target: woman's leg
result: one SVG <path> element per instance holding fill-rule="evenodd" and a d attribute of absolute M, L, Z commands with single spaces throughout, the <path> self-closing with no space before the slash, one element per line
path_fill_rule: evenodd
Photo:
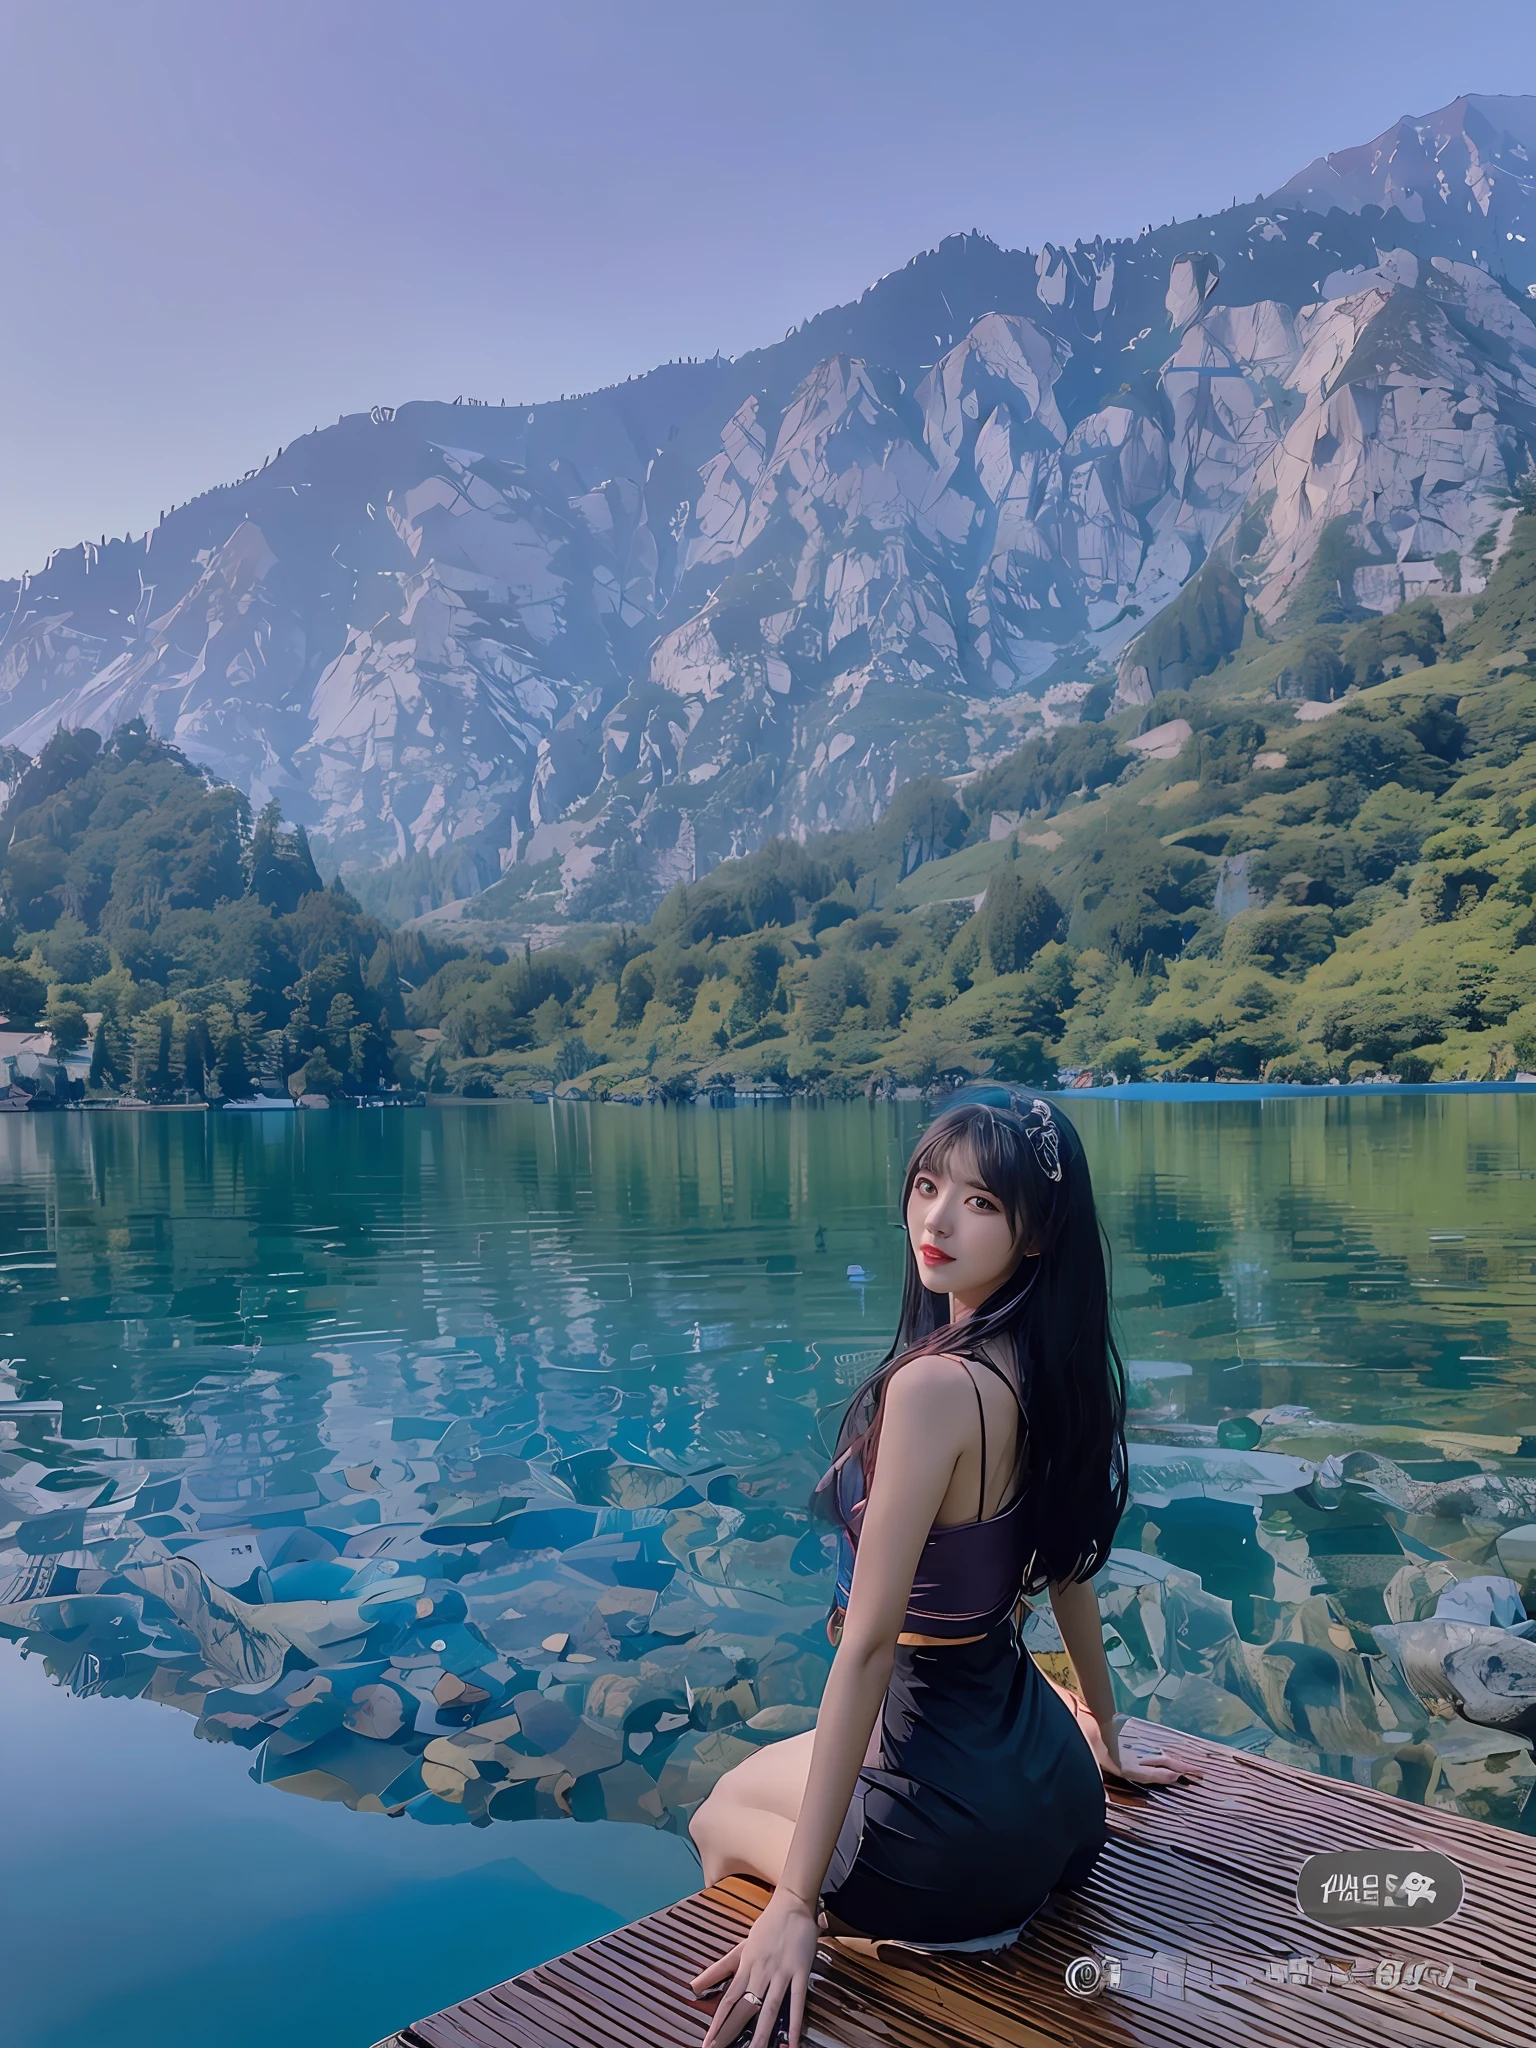
<path fill-rule="evenodd" d="M 814 1730 L 767 1745 L 723 1775 L 691 1817 L 688 1830 L 702 1858 L 706 1884 L 732 1873 L 751 1875 L 775 1886 L 780 1880 L 803 1797 L 814 1738 Z M 879 1762 L 881 1725 L 877 1719 L 866 1753 L 866 1765 Z"/>
<path fill-rule="evenodd" d="M 751 1875 L 776 1886 L 781 1875 L 805 1788 L 815 1730 L 767 1745 L 723 1775 L 691 1817 L 688 1830 L 700 1853 L 706 1883 L 712 1884 L 731 1873 Z"/>

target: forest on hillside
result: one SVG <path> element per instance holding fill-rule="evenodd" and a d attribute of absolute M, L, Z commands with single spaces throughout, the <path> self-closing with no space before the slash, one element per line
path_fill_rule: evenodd
<path fill-rule="evenodd" d="M 1038 735 L 967 783 L 909 782 L 872 830 L 770 844 L 670 893 L 650 918 L 538 951 L 491 944 L 494 897 L 469 905 L 449 944 L 437 928 L 392 928 L 318 874 L 304 833 L 207 776 L 135 722 L 110 736 L 60 730 L 35 761 L 7 764 L 10 797 L 0 823 L 0 1005 L 14 1025 L 42 1024 L 62 1049 L 91 1041 L 90 1092 L 162 1099 L 287 1091 L 351 1097 L 397 1089 L 489 1096 L 562 1091 L 633 1099 L 755 1084 L 822 1093 L 932 1087 L 965 1074 L 1046 1084 L 1075 1074 L 1176 1079 L 1493 1078 L 1536 1069 L 1536 505 L 1523 511 L 1481 597 L 1422 598 L 1385 618 L 1352 609 L 1345 554 L 1325 547 L 1284 639 L 1263 638 L 1211 571 L 1142 637 L 1150 671 L 1180 684 L 1118 714 L 1098 691 L 1085 722 Z"/>
<path fill-rule="evenodd" d="M 1142 638 L 1142 654 L 1183 683 L 1137 709 L 1042 734 L 958 789 L 935 779 L 905 785 L 873 831 L 773 843 L 671 892 L 648 923 L 498 965 L 472 955 L 450 961 L 405 1001 L 409 1021 L 442 1031 L 432 1062 L 439 1084 L 488 1094 L 547 1088 L 639 1095 L 765 1081 L 790 1090 L 883 1089 L 985 1074 L 1038 1084 L 1066 1077 L 1322 1081 L 1382 1073 L 1404 1080 L 1494 1078 L 1536 1069 L 1536 506 L 1522 513 L 1483 596 L 1423 599 L 1381 618 L 1346 602 L 1353 564 L 1343 535 L 1328 536 L 1284 638 L 1267 640 L 1228 598 L 1196 586 Z M 1149 732 L 1166 738 L 1151 756 L 1132 743 Z"/>
<path fill-rule="evenodd" d="M 389 931 L 340 888 L 323 886 L 302 828 L 285 828 L 275 803 L 254 818 L 242 793 L 209 777 L 134 720 L 103 741 L 90 729 L 56 731 L 36 760 L 2 764 L 11 795 L 0 818 L 0 1008 L 13 1030 L 46 1030 L 58 1055 L 90 1047 L 89 1094 L 149 1100 L 249 1098 L 254 1092 L 362 1095 L 411 1083 L 402 979 L 429 977 L 443 958 L 415 933 Z"/>

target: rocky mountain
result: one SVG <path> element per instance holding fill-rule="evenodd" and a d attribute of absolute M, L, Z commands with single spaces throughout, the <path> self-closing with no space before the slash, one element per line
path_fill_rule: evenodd
<path fill-rule="evenodd" d="M 60 722 L 108 731 L 131 716 L 311 829 L 318 854 L 401 915 L 493 886 L 499 907 L 531 918 L 644 916 L 667 886 L 778 834 L 870 823 L 913 775 L 974 773 L 1037 731 L 1180 685 L 1248 634 L 1289 630 L 1324 598 L 1346 612 L 1383 612 L 1428 589 L 1476 587 L 1496 546 L 1507 492 L 1536 449 L 1535 99 L 1468 99 L 1313 165 L 1269 198 L 1123 240 L 1017 252 L 958 236 L 769 347 L 736 359 L 672 364 L 602 392 L 531 408 L 427 402 L 347 417 L 162 519 L 146 537 L 81 545 L 0 592 L 0 736 L 31 755 Z"/>
<path fill-rule="evenodd" d="M 1420 118 L 1406 117 L 1367 144 L 1316 159 L 1271 197 L 1274 204 L 1325 212 L 1335 206 L 1355 213 L 1370 205 L 1397 209 L 1405 219 L 1419 223 L 1431 220 L 1470 236 L 1472 259 L 1494 264 L 1499 245 L 1524 245 L 1536 174 L 1536 104 L 1527 96 L 1461 96 L 1436 113 Z"/>

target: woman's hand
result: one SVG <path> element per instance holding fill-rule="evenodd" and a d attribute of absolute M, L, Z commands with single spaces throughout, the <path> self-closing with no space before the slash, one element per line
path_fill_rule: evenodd
<path fill-rule="evenodd" d="M 805 1901 L 780 1886 L 761 1913 L 746 1938 L 692 1979 L 690 1988 L 697 1997 L 730 1979 L 703 2041 L 702 2048 L 725 2048 L 756 2017 L 749 2048 L 766 2048 L 787 1995 L 789 2005 L 788 2048 L 798 2048 L 818 1939 L 817 1917 Z"/>
<path fill-rule="evenodd" d="M 1113 1775 L 1128 1783 L 1148 1785 L 1175 1783 L 1184 1778 L 1194 1780 L 1204 1776 L 1203 1766 L 1182 1764 L 1161 1751 L 1121 1754 L 1118 1737 L 1126 1715 L 1116 1714 L 1106 1731 L 1088 1714 L 1079 1718 L 1086 1734 L 1092 1729 L 1090 1744 L 1105 1775 Z"/>
<path fill-rule="evenodd" d="M 1190 1764 L 1181 1765 L 1162 1752 L 1134 1753 L 1122 1756 L 1119 1746 L 1119 1733 L 1127 1716 L 1115 1713 L 1104 1726 L 1077 1693 L 1052 1678 L 1048 1682 L 1071 1710 L 1103 1775 L 1134 1784 L 1167 1784 L 1186 1778 L 1193 1780 L 1203 1776 L 1203 1767 Z"/>

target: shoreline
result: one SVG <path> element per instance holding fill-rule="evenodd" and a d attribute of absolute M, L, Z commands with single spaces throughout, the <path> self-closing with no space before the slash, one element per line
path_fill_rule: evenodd
<path fill-rule="evenodd" d="M 1257 1081 L 1147 1082 L 1094 1085 L 1012 1084 L 1067 1103 L 1079 1098 L 1179 1102 L 1286 1100 L 1301 1098 L 1424 1097 L 1471 1095 L 1536 1096 L 1536 1080 L 1434 1082 L 1274 1083 Z M 805 1093 L 767 1094 L 750 1091 L 701 1090 L 693 1100 L 673 1104 L 627 1096 L 608 1099 L 578 1093 L 492 1097 L 439 1094 L 404 1101 L 355 1103 L 343 1100 L 324 1105 L 329 1109 L 394 1111 L 416 1108 L 487 1109 L 515 1105 L 632 1108 L 677 1107 L 687 1109 L 777 1108 L 797 1104 L 821 1107 L 831 1101 L 861 1099 L 812 1096 Z M 136 1114 L 225 1113 L 244 1117 L 315 1109 L 321 1105 L 282 1103 L 170 1103 L 90 1101 L 54 1106 L 30 1114 L 125 1112 Z M 875 1102 L 905 1102 L 928 1108 L 943 1100 L 948 1091 L 863 1098 Z"/>
<path fill-rule="evenodd" d="M 1256 1099 L 1306 1097 L 1410 1096 L 1417 1097 L 1470 1094 L 1496 1094 L 1536 1095 L 1536 1081 L 1509 1080 L 1414 1083 L 1387 1081 L 1344 1083 L 1194 1082 L 1147 1082 L 1044 1089 L 1040 1092 L 1065 1099 L 1083 1096 L 1146 1100 Z"/>

